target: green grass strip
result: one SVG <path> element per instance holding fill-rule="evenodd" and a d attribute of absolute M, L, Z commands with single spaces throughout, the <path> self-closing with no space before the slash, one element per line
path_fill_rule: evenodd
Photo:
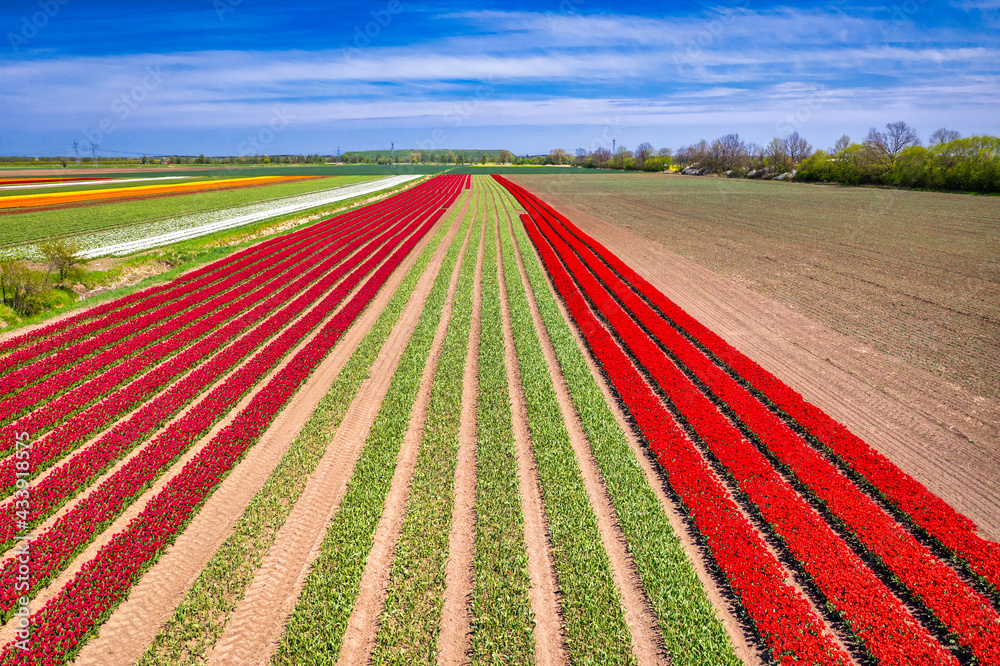
<path fill-rule="evenodd" d="M 388 585 L 387 594 L 372 658 L 373 664 L 437 664 L 437 646 L 445 585 L 445 573 L 452 521 L 464 374 L 471 325 L 473 291 L 482 227 L 480 203 L 478 210 L 469 214 L 478 218 L 463 259 L 446 335 L 435 372 L 423 436 L 413 476 L 405 515 Z M 481 191 L 475 193 L 481 201 Z"/>
<path fill-rule="evenodd" d="M 735 666 L 741 663 L 735 655 L 731 641 L 713 608 L 658 499 L 626 439 L 587 364 L 569 326 L 563 317 L 526 233 L 514 212 L 516 204 L 506 191 L 504 197 L 529 281 L 575 408 L 591 446 L 643 585 L 657 619 L 665 645 L 674 666 L 694 666 L 708 663 Z"/>
<path fill-rule="evenodd" d="M 272 663 L 281 664 L 336 664 L 342 645 L 343 636 L 359 590 L 360 583 L 397 464 L 400 447 L 407 429 L 422 375 L 443 310 L 452 273 L 469 226 L 467 217 L 449 248 L 423 309 L 415 330 L 408 343 L 353 473 L 343 500 L 328 529 L 319 554 L 313 565 Z"/>
<path fill-rule="evenodd" d="M 352 355 L 296 439 L 237 522 L 232 535 L 227 538 L 188 591 L 171 618 L 157 635 L 140 660 L 141 665 L 203 663 L 206 652 L 221 636 L 228 621 L 262 563 L 264 558 L 339 426 L 346 412 L 408 301 L 416 285 L 457 214 L 457 208 L 424 249 L 399 286 L 385 308 Z"/>
<path fill-rule="evenodd" d="M 539 475 L 552 546 L 555 569 L 561 593 L 560 603 L 566 624 L 566 643 L 572 663 L 617 664 L 635 664 L 630 632 L 624 620 L 624 612 L 580 470 L 562 415 L 531 315 L 525 289 L 521 281 L 512 239 L 503 214 L 500 237 L 511 321 L 525 399 L 532 444 Z"/>
<path fill-rule="evenodd" d="M 529 595 L 530 581 L 518 479 L 518 470 L 507 379 L 496 259 L 495 212 L 488 204 L 488 222 L 482 272 L 481 328 L 478 366 L 476 523 L 472 623 L 472 664 L 534 664 L 533 616 Z"/>

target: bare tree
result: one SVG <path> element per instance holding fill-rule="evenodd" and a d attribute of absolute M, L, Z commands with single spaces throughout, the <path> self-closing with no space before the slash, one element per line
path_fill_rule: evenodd
<path fill-rule="evenodd" d="M 776 173 L 781 173 L 790 169 L 790 161 L 787 150 L 786 142 L 776 137 L 774 137 L 765 149 L 764 154 L 767 167 Z"/>
<path fill-rule="evenodd" d="M 866 138 L 865 144 L 874 154 L 875 158 L 886 166 L 894 165 L 899 155 L 907 148 L 920 145 L 920 141 L 914 129 L 902 121 L 886 124 L 886 132 L 881 132 L 875 128 L 871 128 Z"/>
<path fill-rule="evenodd" d="M 696 165 L 707 166 L 706 162 L 709 158 L 710 148 L 709 144 L 703 139 L 696 144 L 679 148 L 676 153 L 677 160 L 680 164 L 689 165 Z"/>
<path fill-rule="evenodd" d="M 812 146 L 795 131 L 788 135 L 784 140 L 787 155 L 793 169 L 802 161 L 812 154 Z"/>
<path fill-rule="evenodd" d="M 961 134 L 957 131 L 945 128 L 941 128 L 931 133 L 930 140 L 931 145 L 938 145 L 961 139 Z"/>
<path fill-rule="evenodd" d="M 711 167 L 718 171 L 728 171 L 742 166 L 746 153 L 744 142 L 740 139 L 738 134 L 728 134 L 714 141 L 710 149 Z"/>
<path fill-rule="evenodd" d="M 848 135 L 844 134 L 838 139 L 833 148 L 833 152 L 837 155 L 847 149 L 846 148 L 850 146 L 851 141 Z"/>
<path fill-rule="evenodd" d="M 599 168 L 605 168 L 612 157 L 611 151 L 604 147 L 599 147 L 593 152 L 591 156 L 594 162 L 594 165 Z"/>
<path fill-rule="evenodd" d="M 747 170 L 758 170 L 764 167 L 765 148 L 762 146 L 754 142 L 748 142 L 745 146 L 747 157 Z"/>
<path fill-rule="evenodd" d="M 672 156 L 673 152 L 670 148 L 665 147 L 657 150 L 657 155 L 661 157 L 668 157 Z"/>
<path fill-rule="evenodd" d="M 653 155 L 654 149 L 650 143 L 644 142 L 639 145 L 635 152 L 636 167 L 641 169 L 645 163 L 646 159 Z"/>

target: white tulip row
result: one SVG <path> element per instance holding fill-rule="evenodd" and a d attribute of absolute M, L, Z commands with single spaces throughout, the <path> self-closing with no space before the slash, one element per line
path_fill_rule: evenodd
<path fill-rule="evenodd" d="M 388 177 L 305 194 L 257 202 L 215 211 L 209 211 L 94 233 L 73 238 L 83 257 L 89 259 L 102 256 L 123 255 L 157 247 L 272 218 L 313 208 L 395 187 L 421 177 L 410 175 Z M 0 258 L 15 257 L 42 259 L 36 246 L 31 245 L 0 251 Z"/>

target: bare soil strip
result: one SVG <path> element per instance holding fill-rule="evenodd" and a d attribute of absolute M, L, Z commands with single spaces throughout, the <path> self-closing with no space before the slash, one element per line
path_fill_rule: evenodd
<path fill-rule="evenodd" d="M 365 440 L 388 388 L 393 374 L 417 321 L 425 299 L 433 282 L 444 251 L 457 231 L 457 225 L 452 226 L 430 264 L 431 268 L 422 275 L 400 318 L 343 419 L 325 454 L 310 477 L 302 494 L 278 533 L 271 548 L 228 622 L 225 631 L 208 656 L 209 662 L 238 663 L 264 663 L 269 659 L 280 639 L 313 560 L 318 553 L 327 524 L 339 505 Z M 357 337 L 351 344 L 352 352 L 383 309 L 424 247 L 422 243 L 408 258 L 404 267 L 366 313 L 372 316 L 356 327 Z M 433 236 L 433 230 L 427 236 L 428 241 Z"/>
<path fill-rule="evenodd" d="M 626 539 L 619 526 L 616 513 L 608 495 L 588 441 L 574 407 L 550 340 L 538 309 L 537 304 L 525 271 L 520 247 L 514 246 L 522 282 L 526 292 L 533 323 L 539 338 L 559 405 L 581 472 L 591 507 L 595 514 L 603 545 L 608 555 L 612 573 L 625 610 L 625 618 L 632 635 L 633 650 L 640 666 L 661 663 L 668 659 L 656 619 L 651 609 L 634 563 L 627 550 Z M 512 233 L 509 218 L 502 233 Z"/>
<path fill-rule="evenodd" d="M 475 544 L 476 457 L 479 336 L 481 328 L 482 270 L 486 229 L 484 225 L 480 242 L 475 274 L 470 335 L 463 380 L 462 408 L 459 435 L 458 461 L 456 469 L 454 506 L 449 544 L 449 557 L 446 567 L 446 581 L 441 620 L 441 632 L 438 639 L 438 663 L 444 666 L 456 666 L 469 663 L 472 627 L 471 598 L 473 583 Z"/>
<path fill-rule="evenodd" d="M 421 379 L 420 387 L 401 448 L 392 483 L 360 584 L 358 596 L 344 635 L 343 646 L 338 664 L 345 666 L 367 664 L 375 644 L 379 617 L 383 609 L 386 591 L 405 512 L 411 478 L 415 468 L 431 395 L 434 375 L 449 322 L 461 264 L 460 259 L 455 265 L 439 323 Z M 458 256 L 463 257 L 471 235 L 471 225 Z"/>
<path fill-rule="evenodd" d="M 532 611 L 536 619 L 535 632 L 535 660 L 541 666 L 564 664 L 569 661 L 563 634 L 563 621 L 559 607 L 559 590 L 555 575 L 541 493 L 540 480 L 531 448 L 527 411 L 515 348 L 505 281 L 497 226 L 490 233 L 497 245 L 496 254 L 505 347 L 505 356 L 518 462 L 519 480 L 531 585 L 529 592 Z"/>
<path fill-rule="evenodd" d="M 36 608 L 40 608 L 58 593 L 78 572 L 85 563 L 95 557 L 103 546 L 109 542 L 115 534 L 123 530 L 144 508 L 148 500 L 162 490 L 166 484 L 224 428 L 229 425 L 238 413 L 252 401 L 255 392 L 251 391 L 243 398 L 202 437 L 165 470 L 155 482 L 140 495 L 80 553 L 74 558 L 66 568 L 35 596 L 32 605 Z M 86 491 L 64 506 L 40 526 L 39 532 L 49 527 L 60 517 L 87 498 L 90 490 L 96 487 L 137 455 L 141 447 L 136 448 L 92 484 Z M 195 541 L 189 541 L 187 549 L 180 546 L 180 538 L 167 552 L 180 552 L 182 557 L 197 556 L 208 547 L 200 538 L 214 538 L 213 531 L 192 533 L 186 530 L 181 534 L 192 534 Z M 275 463 L 280 458 L 281 450 L 272 454 L 273 448 L 281 445 L 268 439 L 267 445 L 262 441 L 249 452 L 245 462 L 263 455 L 274 458 Z M 294 348 L 284 359 L 262 378 L 258 385 L 265 383 L 284 368 L 298 350 L 314 336 L 310 335 Z M 229 534 L 242 507 L 231 508 L 233 515 L 221 513 L 230 519 L 219 525 L 214 525 L 212 529 L 223 531 L 215 547 Z M 14 623 L 12 619 L 0 632 L 0 641 L 13 639 Z M 154 579 L 149 576 L 166 559 L 162 556 L 159 562 L 144 576 L 143 582 Z M 102 635 L 106 636 L 113 631 L 110 620 L 102 626 Z M 127 612 L 122 611 L 128 600 L 112 614 L 124 617 Z M 138 584 L 130 593 L 129 602 L 137 597 Z M 262 472 L 259 480 L 262 485 L 270 468 Z M 214 513 L 203 509 L 196 518 Z M 199 569 L 215 549 L 204 553 L 205 557 Z M 175 420 L 195 407 L 191 404 Z M 124 623 L 130 625 L 138 621 L 132 617 Z M 103 663 L 106 657 L 102 654 L 96 663 Z M 229 482 L 236 476 L 235 471 L 225 481 Z M 140 607 L 136 609 L 140 614 L 148 609 Z M 158 592 L 153 594 L 153 598 L 162 599 Z M 156 627 L 152 627 L 150 638 L 155 634 Z M 126 632 L 134 631 L 129 627 L 125 627 Z M 247 503 L 253 493 L 246 497 Z M 142 645 L 136 654 L 141 654 Z M 280 417 L 275 425 L 281 422 Z M 179 595 L 174 603 L 180 600 Z"/>
<path fill-rule="evenodd" d="M 662 481 L 650 483 L 682 544 L 685 552 L 694 565 L 695 570 L 713 605 L 731 637 L 737 656 L 748 666 L 763 666 L 769 662 L 766 651 L 753 635 L 750 626 L 742 620 L 733 599 L 719 590 L 718 582 L 710 571 L 708 551 L 697 542 L 697 538 Z M 577 343 L 583 351 L 583 356 L 640 465 L 648 479 L 662 479 L 662 471 L 650 452 L 636 435 L 628 418 L 600 370 L 587 350 L 586 344 L 576 327 L 571 324 L 570 328 Z M 572 322 L 562 300 L 557 297 L 556 301 L 563 316 L 568 321 Z"/>
<path fill-rule="evenodd" d="M 83 649 L 75 662 L 82 664 L 105 664 L 112 654 L 116 660 L 132 662 L 139 658 L 204 566 L 232 530 L 233 526 L 255 493 L 259 490 L 356 348 L 430 238 L 429 233 L 415 248 L 382 288 L 374 300 L 286 407 L 260 440 L 213 494 L 175 543 L 131 591 L 129 597 L 103 626 L 100 634 Z M 162 479 L 164 484 L 172 475 L 176 465 Z M 140 510 L 144 503 L 141 499 L 132 505 Z M 226 420 L 239 411 L 237 407 Z M 211 440 L 211 434 L 201 442 Z M 223 425 L 213 428 L 212 434 Z"/>
<path fill-rule="evenodd" d="M 103 474 L 94 480 L 76 497 L 65 504 L 35 528 L 34 532 L 40 533 L 52 526 L 59 518 L 85 499 L 90 490 L 97 487 L 124 466 L 161 432 L 196 408 L 203 398 L 208 395 L 237 371 L 248 364 L 256 354 L 310 313 L 311 306 L 291 319 L 235 366 L 200 393 L 199 397 L 183 408 L 172 418 L 150 433 L 148 437 L 126 454 Z M 199 441 L 192 443 L 191 447 L 160 479 L 155 488 L 160 489 L 163 483 L 180 469 L 177 465 L 184 464 L 242 409 L 252 398 L 253 389 Z M 283 368 L 300 348 L 317 335 L 321 327 L 317 326 L 314 330 L 294 347 L 274 369 L 257 383 L 262 385 Z M 111 428 L 106 428 L 75 449 L 74 454 L 101 439 Z M 72 457 L 73 452 L 51 468 L 39 475 L 38 480 L 43 479 L 64 461 Z M 317 298 L 314 302 L 319 302 L 338 287 L 340 280 Z M 342 302 L 346 303 L 363 286 L 357 285 Z M 214 354 L 213 358 L 237 342 L 232 340 Z M 168 391 L 181 379 L 177 378 L 160 393 Z M 150 496 L 148 492 L 134 501 L 141 502 Z M 117 522 L 107 529 L 117 530 L 122 525 Z"/>
<path fill-rule="evenodd" d="M 746 622 L 733 596 L 719 585 L 724 582 L 714 574 L 710 553 L 699 541 L 697 533 L 689 523 L 667 487 L 662 470 L 654 455 L 638 437 L 622 407 L 593 358 L 561 299 L 556 295 L 556 302 L 563 317 L 571 323 L 570 329 L 582 351 L 584 358 L 647 478 L 654 481 L 651 485 L 681 544 L 710 600 L 732 640 L 737 657 L 748 666 L 761 666 L 772 663 L 767 650 L 757 637 L 751 625 Z M 822 612 L 795 572 L 787 580 L 802 595 L 831 632 L 834 639 L 850 655 L 850 641 L 826 613 Z M 786 568 L 789 562 L 766 534 L 761 534 L 767 548 Z M 726 481 L 720 477 L 720 482 L 751 524 L 759 527 L 754 517 L 747 513 L 733 494 Z M 578 420 L 566 418 L 567 425 L 571 432 L 578 428 Z M 546 280 L 552 292 L 556 294 L 549 275 L 545 273 Z M 560 380 L 557 391 L 561 394 L 566 385 Z M 551 348 L 546 335 L 545 353 L 549 353 Z M 531 302 L 533 317 L 536 311 L 533 297 Z M 536 249 L 531 245 L 531 251 L 538 257 Z M 610 556 L 612 549 L 605 547 Z"/>
<path fill-rule="evenodd" d="M 612 251 L 686 311 L 860 437 L 978 525 L 981 537 L 1000 541 L 1000 450 L 994 444 L 1000 440 L 1000 403 L 990 398 L 969 395 L 968 391 L 833 330 L 669 251 L 661 244 L 583 212 L 546 193 L 545 197 L 584 231 Z"/>

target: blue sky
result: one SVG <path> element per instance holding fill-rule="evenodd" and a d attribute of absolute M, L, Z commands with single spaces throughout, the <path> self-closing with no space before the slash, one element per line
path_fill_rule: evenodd
<path fill-rule="evenodd" d="M 543 0 L 533 3 L 439 3 L 402 0 L 347 2 L 236 0 L 178 0 L 142 3 L 113 0 L 2 0 L 0 14 L 0 154 L 72 155 L 74 141 L 100 143 L 102 154 L 199 154 L 304 153 L 386 148 L 506 148 L 521 154 L 642 143 L 673 148 L 732 132 L 758 144 L 796 130 L 819 148 L 826 148 L 844 133 L 859 141 L 870 127 L 905 119 L 924 139 L 942 125 L 968 134 L 1000 134 L 1000 0 L 889 0 L 884 4 L 826 3 L 777 4 L 746 0 L 701 3 L 607 2 L 603 0 Z"/>

